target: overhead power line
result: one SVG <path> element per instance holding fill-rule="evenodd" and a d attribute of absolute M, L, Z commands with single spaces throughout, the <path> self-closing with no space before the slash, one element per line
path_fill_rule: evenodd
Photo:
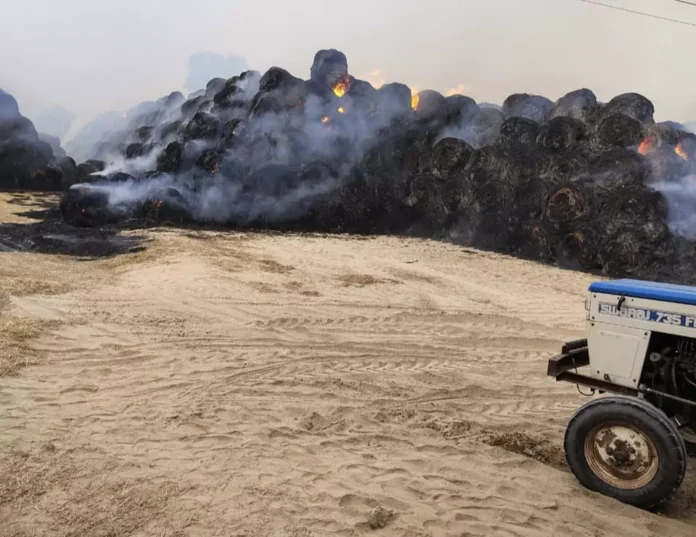
<path fill-rule="evenodd" d="M 693 2 L 685 0 L 673 0 L 676 2 L 683 4 L 685 4 L 696 7 L 696 2 Z"/>
<path fill-rule="evenodd" d="M 673 19 L 630 9 L 603 3 L 592 0 L 578 0 L 585 3 L 586 3 L 604 7 L 620 11 L 631 13 L 648 17 L 668 22 L 680 24 L 689 26 L 696 27 L 696 23 L 689 22 L 676 19 Z M 675 0 L 681 2 L 690 4 L 690 2 L 686 2 L 686 0 Z M 696 3 L 692 5 L 696 6 Z"/>

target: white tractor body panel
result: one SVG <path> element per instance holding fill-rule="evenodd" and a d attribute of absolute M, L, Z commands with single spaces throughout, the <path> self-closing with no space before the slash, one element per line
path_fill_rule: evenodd
<path fill-rule="evenodd" d="M 637 388 L 644 363 L 647 358 L 647 349 L 652 331 L 692 338 L 696 338 L 696 305 L 669 302 L 624 296 L 619 309 L 620 295 L 590 292 L 588 297 L 587 334 L 590 365 L 582 374 L 604 381 L 631 388 Z"/>

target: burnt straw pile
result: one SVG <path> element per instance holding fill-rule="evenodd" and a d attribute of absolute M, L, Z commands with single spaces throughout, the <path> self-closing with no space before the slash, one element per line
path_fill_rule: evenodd
<path fill-rule="evenodd" d="M 60 190 L 88 179 L 89 174 L 100 169 L 100 163 L 88 162 L 78 166 L 72 158 L 66 156 L 58 138 L 37 132 L 33 123 L 27 118 L 21 115 L 17 101 L 9 94 L 0 89 L 0 190 L 38 190 L 51 191 Z"/>
<path fill-rule="evenodd" d="M 692 279 L 695 238 L 689 235 L 691 207 L 686 194 L 696 158 L 696 136 L 674 122 L 655 123 L 652 102 L 631 92 L 601 104 L 589 89 L 575 90 L 554 102 L 541 96 L 515 93 L 497 108 L 461 95 L 445 96 L 429 89 L 415 94 L 405 84 L 389 83 L 378 89 L 350 75 L 346 58 L 339 50 L 318 51 L 307 81 L 275 66 L 263 74 L 250 70 L 228 80 L 217 79 L 187 98 L 178 92 L 132 109 L 121 127 L 94 141 L 88 161 L 76 167 L 71 159 L 36 159 L 18 183 L 20 165 L 10 170 L 10 187 L 35 188 L 51 185 L 64 188 L 60 206 L 64 221 L 77 226 L 96 226 L 136 220 L 152 223 L 220 225 L 232 227 L 358 233 L 401 234 L 450 240 L 460 244 L 607 274 L 685 281 Z M 42 145 L 18 137 L 20 158 Z M 72 171 L 49 179 L 46 170 L 64 167 Z M 0 148 L 0 167 L 13 152 Z"/>

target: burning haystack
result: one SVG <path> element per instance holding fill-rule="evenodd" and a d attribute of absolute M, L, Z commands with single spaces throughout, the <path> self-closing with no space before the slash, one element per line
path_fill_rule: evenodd
<path fill-rule="evenodd" d="M 78 167 L 73 159 L 66 157 L 57 138 L 39 133 L 29 119 L 21 115 L 17 101 L 9 94 L 0 89 L 0 190 L 38 190 L 51 191 L 63 189 L 84 180 L 88 173 L 85 166 Z"/>
<path fill-rule="evenodd" d="M 391 83 L 377 88 L 350 75 L 346 56 L 335 49 L 317 52 L 307 81 L 275 66 L 262 75 L 250 70 L 228 80 L 216 79 L 187 99 L 178 92 L 130 112 L 124 128 L 97 142 L 92 149 L 88 181 L 65 190 L 60 206 L 65 220 L 73 225 L 90 226 L 141 218 L 156 222 L 213 224 L 226 226 L 364 233 L 391 233 L 433 237 L 575 268 L 683 281 L 690 278 L 694 237 L 684 236 L 684 210 L 683 181 L 692 175 L 696 153 L 696 136 L 673 123 L 655 124 L 653 103 L 639 94 L 623 94 L 603 105 L 588 88 L 572 92 L 554 102 L 538 95 L 512 94 L 498 110 L 462 95 L 446 97 L 431 89 L 414 94 L 405 84 Z"/>

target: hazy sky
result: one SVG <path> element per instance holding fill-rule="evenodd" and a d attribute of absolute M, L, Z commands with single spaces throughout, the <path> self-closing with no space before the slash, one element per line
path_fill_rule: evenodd
<path fill-rule="evenodd" d="M 696 120 L 696 72 L 690 64 L 696 28 L 664 22 L 571 0 L 171 0 L 0 0 L 0 87 L 16 95 L 23 112 L 30 117 L 43 107 L 63 106 L 77 115 L 77 124 L 90 120 L 100 112 L 125 109 L 144 100 L 153 100 L 178 89 L 186 94 L 189 55 L 203 51 L 242 56 L 250 67 L 262 72 L 274 64 L 286 68 L 298 77 L 307 78 L 314 53 L 321 48 L 338 48 L 347 54 L 350 73 L 376 83 L 399 81 L 421 89 L 449 90 L 458 86 L 478 101 L 501 102 L 513 92 L 540 93 L 554 100 L 569 91 L 588 86 L 602 101 L 629 90 L 643 93 L 655 102 L 657 120 Z M 599 0 L 611 4 L 696 23 L 696 8 L 670 0 Z"/>

